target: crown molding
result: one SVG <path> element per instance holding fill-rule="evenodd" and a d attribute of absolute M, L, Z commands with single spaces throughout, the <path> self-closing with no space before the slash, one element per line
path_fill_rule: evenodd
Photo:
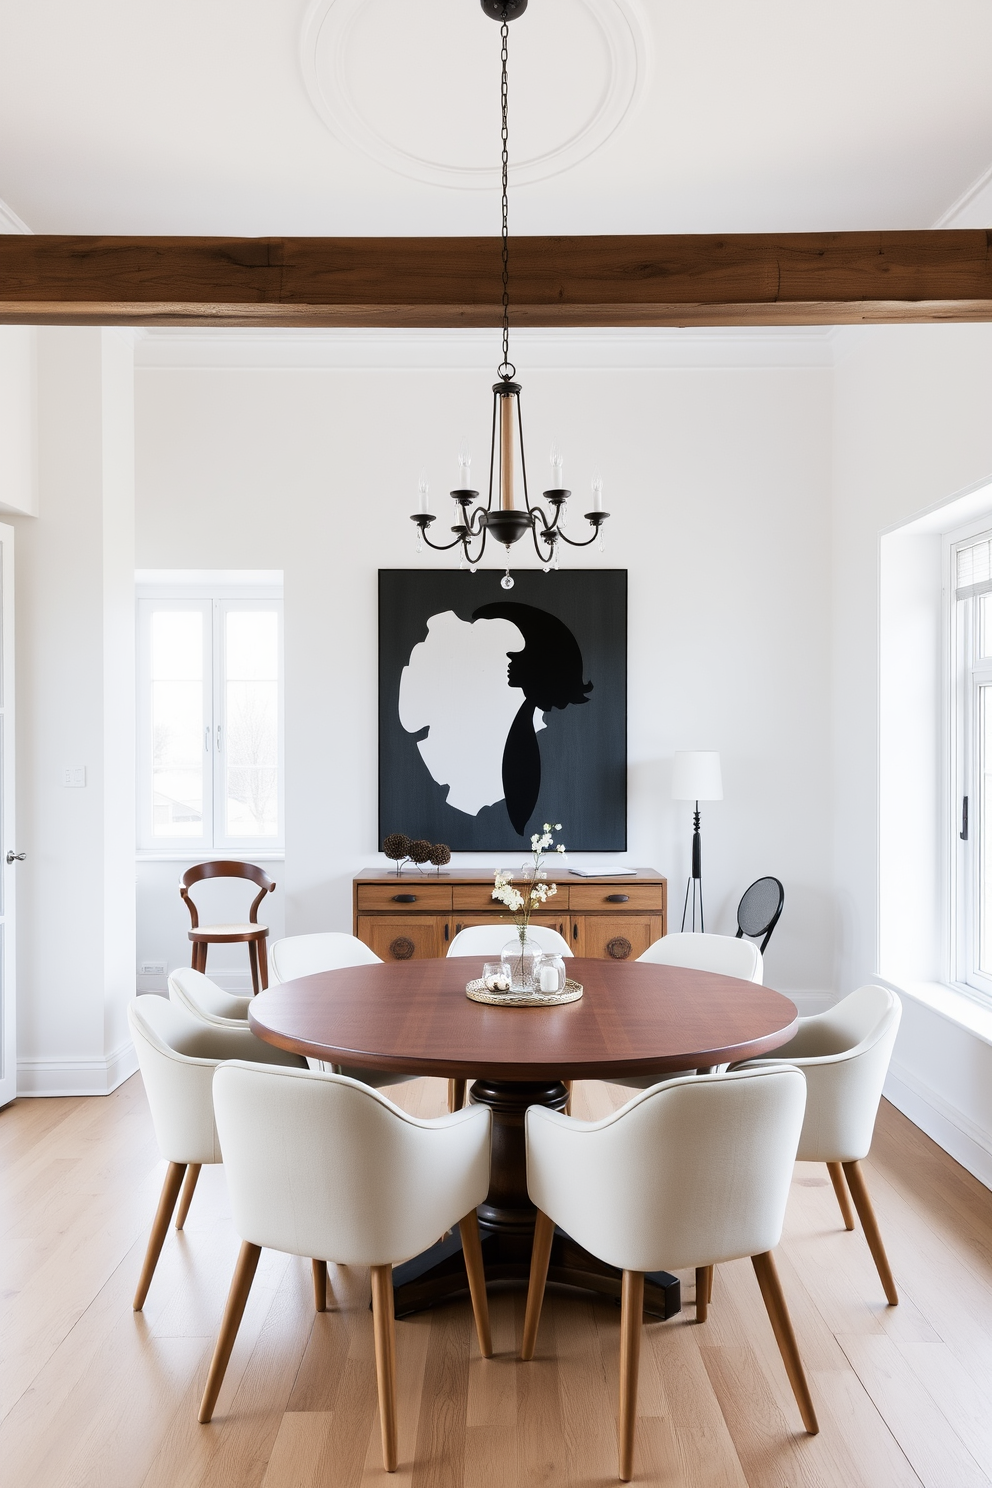
<path fill-rule="evenodd" d="M 140 333 L 135 348 L 136 368 L 148 370 L 284 370 L 469 369 L 493 372 L 499 357 L 498 332 L 493 330 L 295 329 L 257 329 L 205 328 L 149 328 Z M 834 327 L 731 328 L 521 329 L 513 332 L 513 348 L 523 370 L 559 370 L 830 367 L 834 358 Z"/>
<path fill-rule="evenodd" d="M 0 199 L 0 234 L 11 234 L 32 235 L 32 230 L 4 201 Z"/>

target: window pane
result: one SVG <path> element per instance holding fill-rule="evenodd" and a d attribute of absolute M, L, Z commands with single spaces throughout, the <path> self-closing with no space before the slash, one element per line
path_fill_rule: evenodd
<path fill-rule="evenodd" d="M 979 655 L 983 658 L 992 657 L 992 607 L 989 602 L 992 598 L 992 594 L 984 594 L 978 597 L 979 613 L 978 635 L 979 639 Z"/>
<path fill-rule="evenodd" d="M 976 845 L 979 870 L 979 970 L 992 974 L 992 876 L 992 776 L 992 686 L 981 686 L 978 690 L 978 786 L 980 794 L 980 838 Z"/>
<path fill-rule="evenodd" d="M 153 836 L 157 838 L 203 838 L 204 761 L 203 670 L 203 616 L 201 611 L 170 610 L 155 611 L 151 617 L 152 791 Z"/>
<path fill-rule="evenodd" d="M 228 837 L 275 837 L 278 833 L 278 619 L 276 611 L 230 611 L 226 614 L 225 641 L 226 670 L 225 683 L 226 740 L 225 761 L 225 803 L 226 829 Z"/>

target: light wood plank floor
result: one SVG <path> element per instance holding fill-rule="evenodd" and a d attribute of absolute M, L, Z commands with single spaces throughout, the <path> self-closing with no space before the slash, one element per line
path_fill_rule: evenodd
<path fill-rule="evenodd" d="M 523 1293 L 495 1292 L 491 1299 L 496 1357 L 480 1359 L 466 1301 L 398 1323 L 400 1469 L 391 1480 L 381 1468 L 367 1274 L 333 1267 L 334 1311 L 314 1316 L 308 1261 L 264 1254 L 213 1425 L 198 1426 L 196 1410 L 238 1246 L 230 1223 L 222 1168 L 205 1168 L 184 1234 L 170 1234 L 142 1316 L 129 1305 L 162 1177 L 139 1076 L 108 1098 L 20 1101 L 0 1115 L 0 1477 L 15 1488 L 336 1488 L 391 1482 L 418 1488 L 569 1488 L 615 1481 L 619 1314 L 612 1304 L 549 1293 L 533 1364 L 517 1363 Z M 804 1436 L 748 1262 L 719 1267 L 708 1322 L 694 1324 L 692 1276 L 683 1277 L 684 1314 L 645 1329 L 634 1480 L 709 1488 L 992 1488 L 992 1195 L 891 1108 L 883 1105 L 868 1175 L 903 1302 L 888 1310 L 862 1236 L 844 1232 L 824 1167 L 798 1166 L 779 1263 L 822 1427 L 817 1439 Z M 392 1092 L 419 1115 L 441 1113 L 445 1092 L 441 1081 L 419 1081 Z M 591 1084 L 576 1087 L 576 1115 L 601 1115 L 624 1098 L 618 1089 Z"/>

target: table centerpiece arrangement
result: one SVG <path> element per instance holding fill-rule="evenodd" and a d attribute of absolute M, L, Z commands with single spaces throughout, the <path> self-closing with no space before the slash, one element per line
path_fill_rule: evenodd
<path fill-rule="evenodd" d="M 547 882 L 547 875 L 542 866 L 545 854 L 551 849 L 562 855 L 566 850 L 564 843 L 554 844 L 553 833 L 561 830 L 561 824 L 544 824 L 543 834 L 534 833 L 531 838 L 532 863 L 525 864 L 521 887 L 515 887 L 513 874 L 503 870 L 495 872 L 492 898 L 504 904 L 516 927 L 516 937 L 504 946 L 501 955 L 510 972 L 512 992 L 534 991 L 542 950 L 529 935 L 531 916 L 558 892 L 556 884 Z"/>

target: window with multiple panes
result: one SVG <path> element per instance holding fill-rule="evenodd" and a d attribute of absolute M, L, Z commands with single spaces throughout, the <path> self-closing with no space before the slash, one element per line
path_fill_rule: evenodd
<path fill-rule="evenodd" d="M 227 581 L 172 583 L 147 578 L 138 585 L 138 847 L 143 850 L 246 853 L 283 847 L 282 584 Z"/>
<path fill-rule="evenodd" d="M 955 874 L 952 937 L 952 978 L 992 997 L 992 532 L 986 532 L 952 545 L 954 687 L 953 750 L 954 780 L 952 821 Z"/>

